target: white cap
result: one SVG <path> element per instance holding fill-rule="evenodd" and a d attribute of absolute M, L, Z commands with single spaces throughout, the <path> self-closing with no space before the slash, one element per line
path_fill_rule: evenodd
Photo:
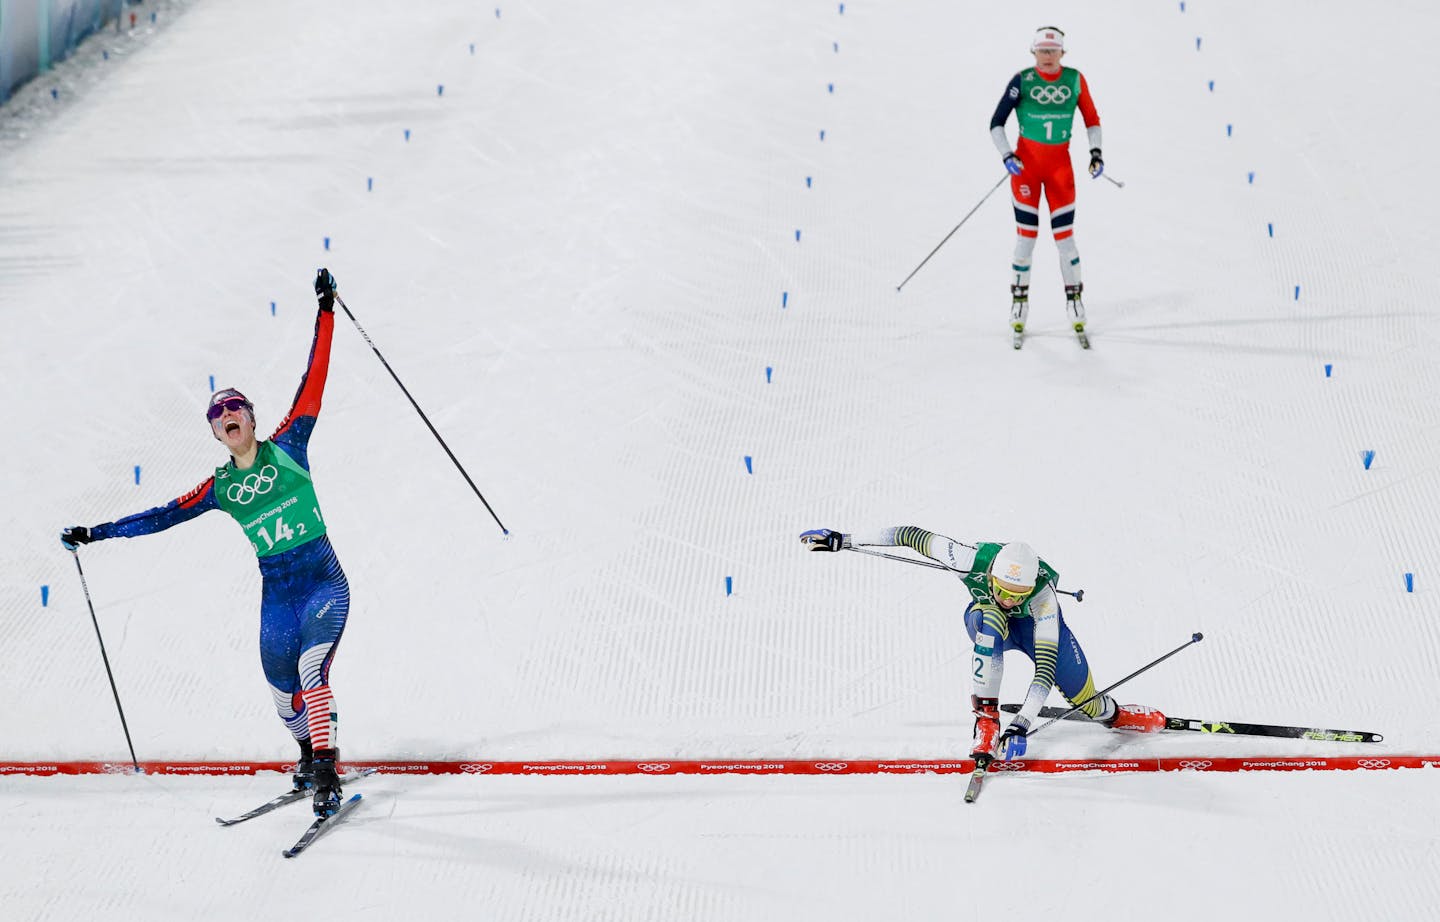
<path fill-rule="evenodd" d="M 1033 549 L 1023 541 L 1004 544 L 993 560 L 990 569 L 990 576 L 1004 584 L 1006 588 L 1025 589 L 1033 588 L 1038 580 L 1039 559 Z"/>
<path fill-rule="evenodd" d="M 1044 26 L 1037 30 L 1032 41 L 1031 48 L 1032 52 L 1043 49 L 1049 49 L 1064 50 L 1064 33 L 1059 28 L 1052 26 Z"/>

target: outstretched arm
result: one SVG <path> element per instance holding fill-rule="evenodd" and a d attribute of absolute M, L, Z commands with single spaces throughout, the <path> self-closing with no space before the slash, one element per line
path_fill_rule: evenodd
<path fill-rule="evenodd" d="M 186 494 L 168 503 L 115 521 L 94 526 L 88 530 L 88 540 L 101 540 L 118 537 L 136 537 L 159 532 L 194 518 L 209 510 L 219 508 L 214 492 L 214 478 L 211 477 Z"/>
<path fill-rule="evenodd" d="M 855 545 L 884 546 L 906 546 L 959 572 L 969 572 L 973 569 L 976 548 L 945 536 L 933 533 L 915 526 L 899 526 L 884 529 L 879 532 L 851 536 Z"/>

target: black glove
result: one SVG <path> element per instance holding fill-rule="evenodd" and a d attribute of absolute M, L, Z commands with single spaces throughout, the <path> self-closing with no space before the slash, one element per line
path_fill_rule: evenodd
<path fill-rule="evenodd" d="M 88 528 L 84 526 L 71 526 L 63 529 L 60 538 L 63 547 L 72 552 L 77 550 L 80 545 L 87 544 L 94 540 Z"/>
<path fill-rule="evenodd" d="M 1091 157 L 1088 168 L 1088 171 L 1092 178 L 1098 178 L 1103 173 L 1104 167 L 1104 163 L 1101 154 L 1101 149 L 1097 147 L 1090 150 Z"/>
<path fill-rule="evenodd" d="M 823 551 L 836 552 L 852 546 L 850 535 L 827 529 L 813 529 L 802 533 L 799 539 L 813 551 Z"/>
<path fill-rule="evenodd" d="M 314 287 L 319 307 L 323 311 L 333 311 L 336 293 L 336 281 L 327 268 L 320 268 L 317 272 Z"/>

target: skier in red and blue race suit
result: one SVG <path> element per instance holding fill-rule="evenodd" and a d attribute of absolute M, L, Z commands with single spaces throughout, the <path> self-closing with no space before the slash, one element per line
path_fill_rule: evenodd
<path fill-rule="evenodd" d="M 347 619 L 350 603 L 349 585 L 326 532 L 309 472 L 308 443 L 317 420 L 328 369 L 334 325 L 335 279 L 322 267 L 314 280 L 318 308 L 312 347 L 305 372 L 288 414 L 268 440 L 256 441 L 254 407 L 240 391 L 228 387 L 213 394 L 206 414 L 214 437 L 231 452 L 231 459 L 196 488 L 167 504 L 94 527 L 74 526 L 64 529 L 60 538 L 67 551 L 92 541 L 152 534 L 221 508 L 240 522 L 256 551 L 262 579 L 260 651 L 263 670 L 278 712 L 302 750 L 293 778 L 296 791 L 314 786 L 313 805 L 316 816 L 331 816 L 340 806 L 341 788 L 336 770 L 338 717 L 329 685 L 329 670 Z"/>
<path fill-rule="evenodd" d="M 989 123 L 992 139 L 1010 176 L 1017 233 L 1013 260 L 1011 324 L 1015 334 L 1022 334 L 1027 317 L 1031 259 L 1039 228 L 1039 211 L 1042 188 L 1049 208 L 1051 230 L 1059 252 L 1070 322 L 1077 332 L 1083 332 L 1086 321 L 1079 255 L 1073 234 L 1076 187 L 1068 149 L 1077 108 L 1085 123 L 1090 155 L 1088 171 L 1093 180 L 1103 174 L 1101 121 L 1084 77 L 1077 69 L 1061 66 L 1065 34 L 1055 26 L 1045 26 L 1036 31 L 1030 47 L 1037 63 L 1012 77 Z M 1017 118 L 1018 140 L 1012 151 L 1004 127 L 1013 112 Z"/>

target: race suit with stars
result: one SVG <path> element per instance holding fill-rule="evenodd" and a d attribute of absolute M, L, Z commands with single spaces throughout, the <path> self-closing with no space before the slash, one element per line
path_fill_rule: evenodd
<path fill-rule="evenodd" d="M 297 740 L 309 739 L 316 750 L 335 748 L 338 717 L 328 683 L 330 666 L 347 619 L 350 603 L 349 584 L 329 540 L 310 474 L 307 444 L 316 423 L 327 374 L 334 323 L 334 313 L 321 310 L 318 315 L 307 368 L 288 415 L 269 439 L 260 442 L 254 464 L 246 470 L 236 469 L 233 458 L 190 492 L 164 505 L 92 528 L 94 540 L 154 534 L 218 508 L 228 513 L 241 525 L 256 551 L 263 580 L 259 645 L 262 665 L 278 713 Z"/>

